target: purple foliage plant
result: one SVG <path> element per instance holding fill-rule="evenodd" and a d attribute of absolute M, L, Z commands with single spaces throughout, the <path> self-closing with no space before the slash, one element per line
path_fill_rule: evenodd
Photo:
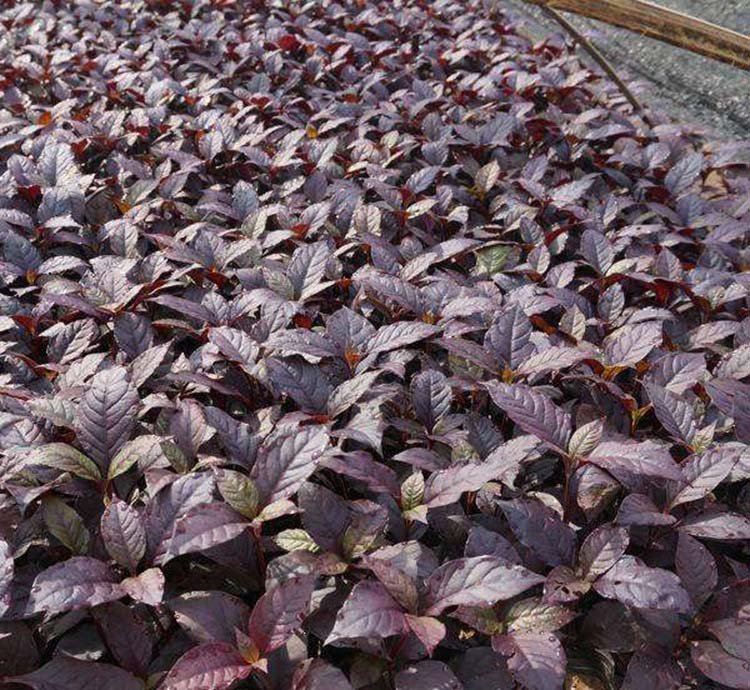
<path fill-rule="evenodd" d="M 710 145 L 692 127 L 641 117 L 558 36 L 532 45 L 500 10 L 473 0 L 397 1 L 47 0 L 3 3 L 0 40 L 0 689 L 5 690 L 486 690 L 750 688 L 750 187 L 746 151 L 738 144 Z"/>

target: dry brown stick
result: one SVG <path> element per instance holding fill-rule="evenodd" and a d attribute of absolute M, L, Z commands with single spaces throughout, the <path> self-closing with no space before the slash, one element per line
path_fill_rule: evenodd
<path fill-rule="evenodd" d="M 641 103 L 597 48 L 564 17 L 551 7 L 542 4 L 541 8 L 544 13 L 548 15 L 560 24 L 566 31 L 572 35 L 590 56 L 604 71 L 617 86 L 636 111 L 640 113 L 646 123 L 651 126 L 650 122 Z"/>
<path fill-rule="evenodd" d="M 563 10 L 591 18 L 641 34 L 735 66 L 750 71 L 750 37 L 706 21 L 642 0 L 526 0 L 526 2 L 555 10 Z"/>

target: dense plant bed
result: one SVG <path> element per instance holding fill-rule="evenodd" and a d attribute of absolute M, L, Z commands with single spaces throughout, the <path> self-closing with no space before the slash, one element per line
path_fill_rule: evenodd
<path fill-rule="evenodd" d="M 217 690 L 225 688 L 445 690 L 594 688 L 750 687 L 750 490 L 749 184 L 735 147 L 706 148 L 680 125 L 647 126 L 557 38 L 532 47 L 505 19 L 474 2 L 360 2 L 333 3 L 167 2 L 12 3 L 0 13 L 3 98 L 0 113 L 0 229 L 2 244 L 0 427 L 0 675 L 2 688 Z"/>

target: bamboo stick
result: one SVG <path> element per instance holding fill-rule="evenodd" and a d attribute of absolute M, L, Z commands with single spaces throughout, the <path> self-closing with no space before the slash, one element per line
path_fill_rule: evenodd
<path fill-rule="evenodd" d="M 643 0 L 526 0 L 526 2 L 544 7 L 571 12 L 623 28 L 732 65 L 745 70 L 750 70 L 750 37 L 731 30 Z"/>

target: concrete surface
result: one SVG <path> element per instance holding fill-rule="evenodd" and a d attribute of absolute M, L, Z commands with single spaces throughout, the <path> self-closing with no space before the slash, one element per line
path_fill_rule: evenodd
<path fill-rule="evenodd" d="M 568 13 L 566 17 L 597 46 L 622 77 L 636 81 L 639 97 L 644 103 L 665 111 L 678 120 L 694 122 L 704 126 L 712 137 L 750 141 L 750 73 L 663 43 Z M 737 31 L 750 34 L 750 0 L 651 0 L 658 4 L 696 16 Z M 558 24 L 541 15 L 539 10 L 519 0 L 500 0 L 499 4 L 517 18 L 530 17 L 529 29 L 534 36 L 545 30 L 561 30 Z"/>

